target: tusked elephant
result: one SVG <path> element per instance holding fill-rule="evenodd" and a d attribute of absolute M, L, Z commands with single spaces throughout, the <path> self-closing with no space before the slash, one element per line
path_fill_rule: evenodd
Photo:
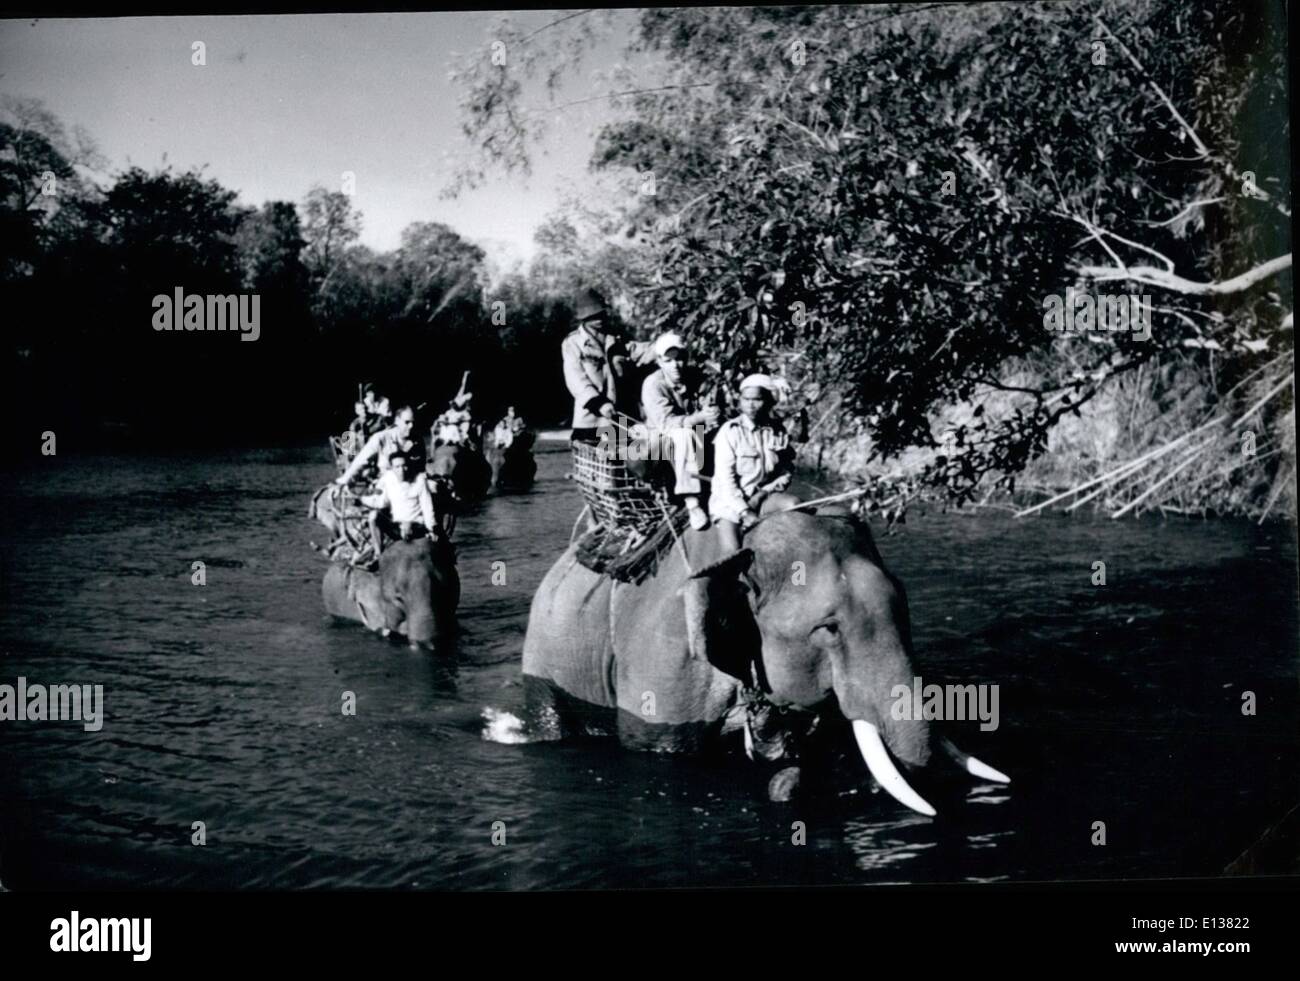
<path fill-rule="evenodd" d="M 327 613 L 359 622 L 385 636 L 395 632 L 405 636 L 412 648 L 434 648 L 451 639 L 455 631 L 455 613 L 459 602 L 460 588 L 454 550 L 449 543 L 426 538 L 390 544 L 381 554 L 378 572 L 371 572 L 339 562 L 331 562 L 322 583 L 322 595 Z"/>
<path fill-rule="evenodd" d="M 834 718 L 846 742 L 850 729 L 871 775 L 899 802 L 925 815 L 936 812 L 900 771 L 923 771 L 937 750 L 978 778 L 1009 783 L 1008 778 L 935 735 L 926 720 L 900 721 L 890 712 L 894 685 L 911 688 L 914 675 L 907 604 L 902 585 L 887 572 L 866 525 L 851 516 L 770 511 L 747 533 L 744 549 L 719 564 L 722 548 L 714 531 L 685 532 L 680 545 L 660 557 L 657 572 L 639 584 L 616 582 L 578 564 L 572 547 L 550 568 L 531 605 L 522 663 L 528 712 L 501 741 L 533 741 L 584 733 L 610 733 L 628 747 L 673 752 L 696 750 L 741 727 L 748 755 L 778 761 L 803 734 L 769 725 L 778 716 L 801 720 Z M 763 692 L 762 700 L 746 697 L 746 687 Z M 755 701 L 772 711 L 754 712 Z M 697 574 L 689 573 L 680 548 Z"/>
<path fill-rule="evenodd" d="M 435 447 L 429 458 L 427 473 L 431 476 L 442 477 L 449 480 L 456 497 L 462 501 L 473 501 L 486 496 L 492 480 L 492 467 L 478 449 L 468 445 L 444 444 Z"/>

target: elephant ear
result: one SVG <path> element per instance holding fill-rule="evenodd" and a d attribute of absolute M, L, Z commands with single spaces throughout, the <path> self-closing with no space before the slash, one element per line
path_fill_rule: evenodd
<path fill-rule="evenodd" d="M 689 649 L 691 657 L 709 662 L 718 669 L 746 683 L 750 683 L 750 668 L 761 645 L 761 636 L 749 602 L 749 589 L 743 578 L 753 560 L 753 551 L 742 549 L 731 556 L 694 574 L 682 589 Z"/>
<path fill-rule="evenodd" d="M 383 596 L 379 577 L 363 570 L 351 569 L 347 587 L 348 597 L 356 604 L 359 616 L 363 624 L 371 630 L 394 629 L 399 625 L 400 619 L 390 603 L 386 602 Z"/>

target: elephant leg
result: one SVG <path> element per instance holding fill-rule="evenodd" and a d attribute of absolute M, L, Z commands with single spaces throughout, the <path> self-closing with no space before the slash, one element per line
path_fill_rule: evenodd
<path fill-rule="evenodd" d="M 524 728 L 530 741 L 546 741 L 563 739 L 566 734 L 561 708 L 558 689 L 548 680 L 525 674 L 523 680 L 525 699 L 525 717 Z"/>
<path fill-rule="evenodd" d="M 669 753 L 698 753 L 715 742 L 714 737 L 719 727 L 716 723 L 700 722 L 657 723 L 640 713 L 620 708 L 617 717 L 617 734 L 620 744 L 625 748 L 633 750 Z M 644 702 L 640 708 L 644 711 Z"/>

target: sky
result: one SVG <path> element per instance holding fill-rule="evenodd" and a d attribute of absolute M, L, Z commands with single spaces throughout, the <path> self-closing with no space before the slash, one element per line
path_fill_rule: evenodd
<path fill-rule="evenodd" d="M 79 123 L 90 132 L 114 171 L 134 164 L 150 170 L 169 164 L 179 170 L 206 164 L 205 174 L 239 193 L 241 202 L 258 206 L 269 199 L 300 202 L 313 183 L 340 190 L 343 172 L 355 173 L 355 204 L 363 216 L 362 243 L 381 251 L 397 247 L 401 229 L 413 221 L 442 221 L 485 248 L 494 261 L 506 266 L 532 257 L 534 228 L 558 205 L 562 188 L 582 187 L 596 128 L 609 114 L 601 101 L 563 111 L 530 179 L 497 175 L 485 186 L 454 201 L 439 200 L 451 154 L 463 152 L 455 88 L 446 75 L 452 53 L 487 47 L 495 12 L 31 20 L 0 21 L 0 95 L 38 98 L 70 129 Z M 599 47 L 581 75 L 561 93 L 561 103 L 605 91 L 596 72 L 614 67 L 625 35 L 620 31 Z M 512 15 L 527 28 L 537 29 L 558 18 L 557 11 L 523 11 Z M 206 66 L 191 64 L 193 42 L 206 45 Z M 546 105 L 539 86 L 524 103 Z"/>

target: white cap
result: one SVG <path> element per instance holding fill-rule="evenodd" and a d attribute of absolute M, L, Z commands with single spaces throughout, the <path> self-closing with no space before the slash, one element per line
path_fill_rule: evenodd
<path fill-rule="evenodd" d="M 738 388 L 742 391 L 747 388 L 756 388 L 765 389 L 775 397 L 779 397 L 779 393 L 774 381 L 769 375 L 758 373 L 750 375 L 743 379 Z"/>
<path fill-rule="evenodd" d="M 791 394 L 788 382 L 783 378 L 760 373 L 755 373 L 744 378 L 738 387 L 738 391 L 742 391 L 747 388 L 758 388 L 767 390 L 776 402 L 784 401 Z"/>
<path fill-rule="evenodd" d="M 680 335 L 670 332 L 662 335 L 655 340 L 653 344 L 653 350 L 656 357 L 662 357 L 672 348 L 686 349 L 686 344 Z"/>

